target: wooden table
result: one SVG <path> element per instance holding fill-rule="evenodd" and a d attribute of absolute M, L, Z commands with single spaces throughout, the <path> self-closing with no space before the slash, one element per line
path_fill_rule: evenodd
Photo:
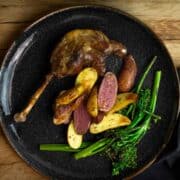
<path fill-rule="evenodd" d="M 176 67 L 180 67 L 180 1 L 176 1 L 172 0 L 168 2 L 167 0 L 161 1 L 156 1 L 152 2 L 139 0 L 105 0 L 77 1 L 73 0 L 69 1 L 64 0 L 0 0 L 0 62 L 2 62 L 4 56 L 11 44 L 19 35 L 23 30 L 26 27 L 34 21 L 43 16 L 55 10 L 65 7 L 73 5 L 88 4 L 94 3 L 101 4 L 118 8 L 133 15 L 141 20 L 149 26 L 162 39 L 171 54 Z M 6 139 L 1 130 L 0 131 L 0 180 L 12 180 L 10 179 L 18 180 L 30 180 L 49 179 L 41 175 L 36 172 L 23 161 L 14 151 L 8 143 Z"/>

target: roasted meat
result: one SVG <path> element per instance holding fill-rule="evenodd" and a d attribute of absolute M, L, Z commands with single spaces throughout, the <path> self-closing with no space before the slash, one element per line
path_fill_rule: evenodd
<path fill-rule="evenodd" d="M 103 75 L 104 74 L 106 69 L 104 61 L 105 57 L 113 53 L 114 53 L 122 57 L 126 54 L 126 48 L 120 43 L 114 41 L 110 41 L 106 35 L 99 31 L 86 29 L 80 29 L 72 31 L 71 31 L 65 35 L 63 39 L 61 41 L 57 46 L 54 51 L 51 58 L 52 70 L 53 74 L 59 78 L 70 75 L 74 75 L 78 73 L 84 68 L 90 66 L 90 67 L 94 67 L 97 71 L 99 75 Z"/>
<path fill-rule="evenodd" d="M 14 119 L 18 122 L 22 122 L 26 120 L 26 117 L 46 87 L 53 77 L 61 78 L 78 74 L 83 68 L 88 67 L 94 67 L 97 71 L 99 75 L 103 75 L 106 70 L 104 59 L 111 54 L 119 55 L 122 59 L 126 55 L 127 49 L 120 43 L 115 41 L 109 40 L 107 36 L 103 33 L 99 31 L 95 30 L 85 29 L 78 29 L 69 32 L 64 36 L 53 52 L 50 60 L 51 64 L 51 72 L 47 76 L 45 81 L 39 89 L 35 93 L 30 100 L 28 104 L 24 110 L 20 113 L 15 114 Z"/>

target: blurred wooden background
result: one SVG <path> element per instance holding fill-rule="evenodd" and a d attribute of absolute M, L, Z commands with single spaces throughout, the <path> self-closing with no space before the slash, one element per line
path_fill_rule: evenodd
<path fill-rule="evenodd" d="M 70 0 L 72 1 L 64 0 L 0 0 L 0 64 L 2 61 L 4 56 L 11 44 L 29 24 L 41 17 L 55 10 L 74 5 L 91 4 L 98 4 L 105 5 L 121 9 L 122 10 L 133 15 L 141 20 L 151 28 L 161 39 L 165 44 L 171 54 L 176 67 L 180 67 L 180 1 L 170 0 L 158 0 L 156 1 L 144 0 L 90 0 L 92 1 L 86 0 Z M 23 161 L 13 150 L 8 143 L 0 128 L 0 180 L 32 180 L 49 179 L 41 175 L 36 172 Z"/>

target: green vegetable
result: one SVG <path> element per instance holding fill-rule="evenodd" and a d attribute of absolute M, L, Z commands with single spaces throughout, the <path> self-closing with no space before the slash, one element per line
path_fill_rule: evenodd
<path fill-rule="evenodd" d="M 146 110 L 143 110 L 144 113 L 145 111 L 145 113 L 150 115 L 155 118 L 153 119 L 155 120 L 160 120 L 161 118 L 161 116 L 157 115 Z"/>
<path fill-rule="evenodd" d="M 127 168 L 133 168 L 137 166 L 137 146 L 146 133 L 150 128 L 151 124 L 151 120 L 153 117 L 155 122 L 162 118 L 154 113 L 156 107 L 157 99 L 161 78 L 162 71 L 158 71 L 155 73 L 155 77 L 153 82 L 153 86 L 152 90 L 148 88 L 142 89 L 143 84 L 157 57 L 155 56 L 150 63 L 146 69 L 139 82 L 134 90 L 138 95 L 138 99 L 137 104 L 131 105 L 127 108 L 123 109 L 118 113 L 120 113 L 129 117 L 133 117 L 132 122 L 128 127 L 124 128 L 118 128 L 108 131 L 103 134 L 104 138 L 101 139 L 94 143 L 83 143 L 79 149 L 71 149 L 68 145 L 62 144 L 52 144 L 40 145 L 40 150 L 73 152 L 77 152 L 74 155 L 75 159 L 79 159 L 94 155 L 99 153 L 103 153 L 107 155 L 112 161 L 112 175 L 118 175 L 123 170 Z"/>
<path fill-rule="evenodd" d="M 162 73 L 161 71 L 157 71 L 155 75 L 155 79 L 153 87 L 152 96 L 151 102 L 150 105 L 150 112 L 153 113 L 154 113 L 156 106 L 157 101 L 157 97 L 159 89 L 161 79 Z M 148 115 L 147 119 L 148 119 L 146 123 L 147 124 L 149 123 L 151 119 L 151 115 Z"/>
<path fill-rule="evenodd" d="M 146 115 L 145 116 L 142 111 L 142 115 L 142 119 L 138 118 L 139 122 L 134 123 L 134 125 L 123 130 L 117 130 L 116 135 L 117 136 L 121 138 L 113 144 L 112 143 L 111 149 L 112 153 L 117 152 L 120 158 L 121 159 L 115 158 L 115 162 L 113 162 L 113 167 L 112 174 L 114 175 L 118 175 L 123 169 L 128 168 L 132 168 L 136 166 L 137 158 L 137 148 L 136 146 L 142 138 L 143 138 L 147 131 L 150 127 L 150 121 L 153 113 L 154 113 L 156 105 L 158 93 L 161 77 L 161 71 L 157 71 L 155 75 L 155 78 L 152 91 L 151 100 L 149 104 L 150 114 Z M 142 121 L 140 125 L 136 126 L 138 123 L 139 125 L 140 120 Z M 139 102 L 141 102 L 142 99 L 143 101 L 143 98 L 141 98 Z M 141 103 L 140 103 L 141 105 L 143 107 Z"/>
<path fill-rule="evenodd" d="M 150 102 L 151 94 L 151 90 L 147 88 L 148 89 L 143 90 L 141 89 L 138 95 L 139 95 L 139 99 L 136 105 L 136 112 L 134 116 L 134 118 L 130 126 L 128 126 L 128 130 L 129 129 L 136 126 L 144 117 L 147 114 L 143 111 L 145 110 L 149 110 L 148 107 L 148 106 Z M 133 109 L 132 110 L 133 112 Z"/>
<path fill-rule="evenodd" d="M 137 87 L 134 89 L 136 89 L 135 92 L 138 93 L 139 93 L 139 92 L 141 89 L 145 79 L 146 79 L 146 78 L 148 74 L 155 62 L 157 58 L 157 56 L 154 56 L 154 57 L 150 63 L 145 70 L 145 71 L 138 83 Z"/>
<path fill-rule="evenodd" d="M 40 150 L 43 151 L 56 151 L 71 152 L 77 152 L 84 148 L 88 147 L 91 143 L 89 142 L 83 142 L 80 147 L 79 149 L 72 149 L 71 146 L 70 148 L 68 144 L 41 144 L 40 146 Z"/>
<path fill-rule="evenodd" d="M 146 78 L 151 69 L 155 62 L 157 58 L 157 56 L 154 56 L 154 57 L 150 63 L 146 68 L 136 87 L 135 88 L 134 92 L 138 94 L 139 94 L 139 93 Z M 130 105 L 128 110 L 127 111 L 126 113 L 128 116 L 131 111 L 132 113 L 132 117 L 134 117 L 135 110 L 136 106 L 134 105 Z"/>
<path fill-rule="evenodd" d="M 118 175 L 121 170 L 125 168 L 131 168 L 136 167 L 137 151 L 137 149 L 134 144 L 132 145 L 128 145 L 124 146 L 121 148 L 121 152 L 120 159 L 122 160 L 121 163 L 117 162 L 113 162 L 112 164 L 113 168 L 112 171 L 112 175 Z"/>
<path fill-rule="evenodd" d="M 108 145 L 109 144 L 112 142 L 112 139 L 106 138 L 102 138 L 104 139 L 101 139 L 98 141 L 94 143 L 88 147 L 77 153 L 76 153 L 74 157 L 76 158 L 74 159 L 79 159 L 94 155 L 94 154 L 98 154 L 96 153 L 103 151 Z"/>
<path fill-rule="evenodd" d="M 111 137 L 111 139 L 109 138 L 105 138 L 98 141 L 90 146 L 75 154 L 75 158 L 78 159 L 84 158 L 98 153 L 106 150 L 107 154 L 112 160 L 113 162 L 112 175 L 118 175 L 123 169 L 128 168 L 132 168 L 136 166 L 137 160 L 137 145 L 144 136 L 149 128 L 150 128 L 150 122 L 152 115 L 154 112 L 156 105 L 158 92 L 161 78 L 161 71 L 157 71 L 155 75 L 155 80 L 154 80 L 152 93 L 150 99 L 149 96 L 150 96 L 149 89 L 143 90 L 138 103 L 137 104 L 137 109 L 139 109 L 136 114 L 137 119 L 134 119 L 132 125 L 131 125 L 124 129 L 118 128 L 109 132 L 109 137 Z M 145 108 L 149 110 L 150 113 L 148 114 L 140 110 Z"/>

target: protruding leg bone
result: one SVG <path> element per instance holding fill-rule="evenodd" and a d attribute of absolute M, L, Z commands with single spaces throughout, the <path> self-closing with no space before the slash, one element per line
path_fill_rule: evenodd
<path fill-rule="evenodd" d="M 14 116 L 14 120 L 17 122 L 22 122 L 26 121 L 26 118 L 29 113 L 39 98 L 49 83 L 53 77 L 53 75 L 52 74 L 48 74 L 46 77 L 46 79 L 41 86 L 42 87 L 39 87 L 35 93 L 34 93 L 26 107 L 25 106 L 24 110 L 19 113 L 16 113 Z"/>

